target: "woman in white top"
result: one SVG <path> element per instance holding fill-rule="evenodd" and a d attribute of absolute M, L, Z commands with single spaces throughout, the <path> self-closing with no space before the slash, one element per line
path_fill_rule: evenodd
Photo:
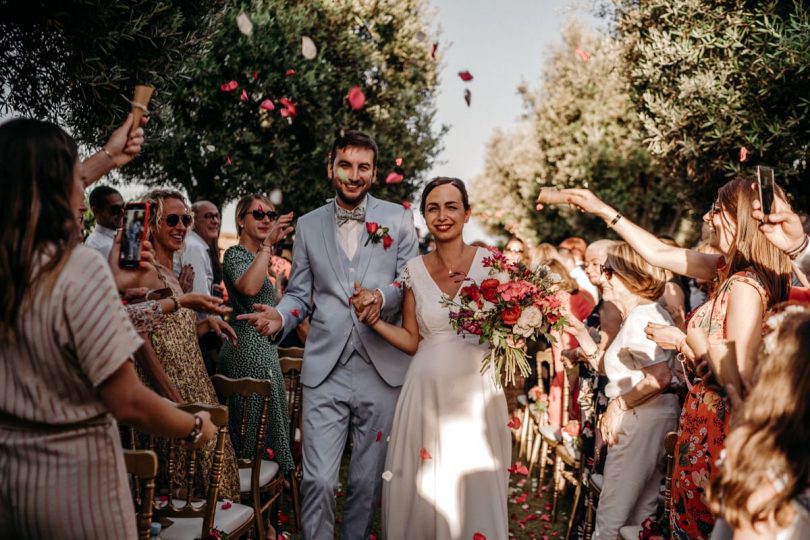
<path fill-rule="evenodd" d="M 602 418 L 602 433 L 609 446 L 593 538 L 615 540 L 622 526 L 639 524 L 655 513 L 662 476 L 657 466 L 663 439 L 666 433 L 675 429 L 679 413 L 679 404 L 676 394 L 665 393 L 670 381 L 672 357 L 671 351 L 663 350 L 646 337 L 644 329 L 649 322 L 672 324 L 671 316 L 656 301 L 665 289 L 666 277 L 664 271 L 648 264 L 626 243 L 622 242 L 610 248 L 603 271 L 614 302 L 623 314 L 623 323 L 614 340 L 605 351 L 601 352 L 584 325 L 572 317 L 566 317 L 572 325 L 565 330 L 574 335 L 579 342 L 583 355 L 594 368 L 609 377 L 606 394 L 610 402 Z"/>

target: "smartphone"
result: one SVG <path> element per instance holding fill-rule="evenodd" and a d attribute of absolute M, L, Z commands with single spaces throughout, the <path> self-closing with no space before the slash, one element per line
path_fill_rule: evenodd
<path fill-rule="evenodd" d="M 757 166 L 757 181 L 759 200 L 762 212 L 766 215 L 772 213 L 774 200 L 775 189 L 774 180 L 774 172 L 771 167 L 763 166 Z"/>
<path fill-rule="evenodd" d="M 126 204 L 124 211 L 124 220 L 119 265 L 124 268 L 137 268 L 140 262 L 143 243 L 147 238 L 148 232 L 149 204 L 144 202 Z"/>

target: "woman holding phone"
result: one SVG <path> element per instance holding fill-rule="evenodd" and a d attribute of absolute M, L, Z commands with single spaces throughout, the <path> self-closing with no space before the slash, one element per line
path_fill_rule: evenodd
<path fill-rule="evenodd" d="M 140 383 L 130 358 L 141 343 L 120 302 L 107 263 L 98 252 L 80 245 L 75 211 L 81 206 L 85 179 L 94 173 L 79 162 L 76 143 L 60 128 L 52 123 L 20 118 L 0 125 L 0 180 L 11 204 L 0 215 L 0 307 L 0 479 L 0 538 L 137 538 L 135 516 L 115 419 L 143 431 L 166 437 L 186 438 L 191 444 L 202 446 L 212 439 L 215 430 L 206 412 L 193 416 L 174 407 Z M 103 506 L 88 512 L 88 503 L 103 493 Z M 117 156 L 118 149 L 107 150 Z"/>
<path fill-rule="evenodd" d="M 791 265 L 788 257 L 768 241 L 751 215 L 756 194 L 750 178 L 737 177 L 721 187 L 711 209 L 702 219 L 710 225 L 710 244 L 721 253 L 716 255 L 670 246 L 632 222 L 586 189 L 569 189 L 556 192 L 542 192 L 537 205 L 539 211 L 546 204 L 570 204 L 601 218 L 649 263 L 675 273 L 718 283 L 708 301 L 693 314 L 686 326 L 705 329 L 710 341 L 734 340 L 737 363 L 744 387 L 749 387 L 755 367 L 765 313 L 772 306 L 787 299 L 790 286 Z M 715 461 L 719 458 L 728 429 L 730 412 L 725 393 L 707 380 L 695 379 L 681 413 L 672 484 L 672 506 L 671 523 L 673 538 L 709 539 L 715 519 L 701 496 L 715 472 Z M 694 354 L 685 342 L 685 335 L 678 327 L 649 324 L 647 334 L 662 347 L 677 350 L 692 368 L 705 375 L 705 366 L 694 366 Z"/>

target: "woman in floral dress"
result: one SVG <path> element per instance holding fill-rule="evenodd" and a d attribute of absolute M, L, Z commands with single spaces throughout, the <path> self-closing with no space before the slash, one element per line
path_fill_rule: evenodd
<path fill-rule="evenodd" d="M 720 256 L 669 246 L 627 219 L 587 190 L 578 189 L 562 190 L 571 203 L 602 218 L 650 263 L 678 274 L 706 280 L 718 280 L 713 296 L 689 320 L 689 326 L 698 326 L 705 329 L 711 341 L 734 340 L 738 366 L 744 386 L 748 386 L 754 371 L 765 312 L 771 306 L 788 298 L 792 268 L 789 258 L 766 239 L 757 222 L 751 218 L 752 202 L 756 196 L 752 178 L 737 177 L 720 188 L 717 200 L 703 218 L 709 225 L 712 246 L 719 250 Z M 679 425 L 672 484 L 672 510 L 670 523 L 673 538 L 697 540 L 710 538 L 715 519 L 702 498 L 703 491 L 713 473 L 728 431 L 729 413 L 725 393 L 706 379 L 693 385 L 684 404 Z M 685 334 L 675 326 L 648 325 L 648 336 L 663 348 L 676 349 L 692 364 L 695 355 L 685 343 Z"/>

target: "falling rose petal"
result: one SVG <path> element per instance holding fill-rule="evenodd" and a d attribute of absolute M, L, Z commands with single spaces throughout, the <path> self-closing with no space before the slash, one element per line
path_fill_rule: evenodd
<path fill-rule="evenodd" d="M 293 102 L 286 98 L 280 98 L 279 101 L 284 108 L 280 110 L 281 116 L 287 118 L 295 117 L 297 114 L 297 110 L 296 106 Z"/>
<path fill-rule="evenodd" d="M 283 194 L 280 188 L 275 188 L 270 192 L 269 196 L 270 202 L 277 206 L 281 205 L 283 201 Z"/>
<path fill-rule="evenodd" d="M 399 281 L 395 281 L 391 284 L 396 288 L 401 288 L 402 286 L 400 282 Z"/>
<path fill-rule="evenodd" d="M 232 80 L 228 82 L 221 85 L 221 90 L 225 92 L 230 92 L 238 88 L 238 83 L 236 80 Z"/>
<path fill-rule="evenodd" d="M 353 86 L 349 91 L 347 96 L 347 100 L 352 109 L 356 111 L 362 109 L 365 104 L 366 98 L 359 86 Z"/>
<path fill-rule="evenodd" d="M 748 156 L 748 152 L 747 148 L 743 146 L 743 147 L 740 148 L 739 153 L 739 160 L 740 162 L 744 162 L 746 161 Z"/>
<path fill-rule="evenodd" d="M 271 448 L 267 448 L 266 451 L 267 454 L 269 459 L 272 460 L 274 459 L 275 455 L 274 450 Z"/>
<path fill-rule="evenodd" d="M 387 176 L 385 182 L 387 184 L 396 184 L 401 182 L 405 179 L 404 178 L 403 176 L 397 173 L 392 171 Z"/>
<path fill-rule="evenodd" d="M 401 167 L 403 162 L 403 158 L 402 157 L 398 157 L 395 159 L 395 163 L 397 167 Z"/>
<path fill-rule="evenodd" d="M 479 532 L 475 532 L 473 536 L 473 540 L 486 540 L 486 536 L 483 534 Z"/>
<path fill-rule="evenodd" d="M 300 311 L 296 309 L 294 309 L 290 312 L 293 317 L 298 318 L 300 315 Z"/>
<path fill-rule="evenodd" d="M 580 58 L 583 62 L 588 61 L 591 55 L 592 54 L 578 47 L 576 47 L 575 50 L 576 53 Z"/>
<path fill-rule="evenodd" d="M 432 45 L 431 52 L 431 57 L 435 59 L 439 45 L 439 43 L 438 42 L 434 42 Z"/>
<path fill-rule="evenodd" d="M 221 505 L 220 509 L 222 510 L 226 510 L 231 508 L 232 507 L 232 503 L 229 501 L 227 500 Z"/>
<path fill-rule="evenodd" d="M 247 93 L 245 89 L 243 89 L 240 96 L 240 100 L 244 102 L 248 101 L 249 98 Z"/>
<path fill-rule="evenodd" d="M 427 449 L 423 448 L 420 448 L 420 452 L 419 453 L 420 457 L 423 461 L 426 460 L 432 459 L 430 454 Z"/>
<path fill-rule="evenodd" d="M 236 20 L 239 31 L 243 34 L 247 36 L 251 36 L 253 29 L 253 24 L 249 17 L 243 12 L 242 12 L 237 16 Z"/>
<path fill-rule="evenodd" d="M 296 73 L 297 72 L 293 69 L 289 69 L 285 72 L 285 76 L 288 77 L 294 76 Z"/>
<path fill-rule="evenodd" d="M 275 110 L 275 106 L 271 99 L 264 99 L 260 104 L 260 108 L 267 111 L 271 111 Z"/>
<path fill-rule="evenodd" d="M 380 431 L 378 431 L 376 435 L 376 442 L 380 442 L 382 439 L 382 432 Z"/>
<path fill-rule="evenodd" d="M 226 166 L 230 166 L 234 163 L 233 162 L 230 156 L 228 154 L 226 161 Z"/>
<path fill-rule="evenodd" d="M 390 471 L 385 471 L 382 475 L 382 479 L 387 482 L 389 482 L 393 477 L 393 473 L 389 470 Z"/>
<path fill-rule="evenodd" d="M 412 207 L 412 203 L 409 201 L 406 200 L 401 202 L 402 206 L 406 209 L 410 209 Z"/>
<path fill-rule="evenodd" d="M 469 89 L 465 89 L 464 92 L 464 99 L 468 107 L 472 106 L 471 105 L 471 92 Z"/>
<path fill-rule="evenodd" d="M 317 48 L 314 42 L 310 37 L 306 36 L 302 36 L 302 44 L 301 51 L 303 56 L 308 60 L 314 59 L 317 55 Z"/>
<path fill-rule="evenodd" d="M 520 418 L 516 416 L 512 416 L 509 421 L 507 425 L 510 429 L 516 430 L 520 428 L 522 424 Z"/>
<path fill-rule="evenodd" d="M 258 79 L 258 70 L 254 70 L 252 74 L 252 80 L 255 81 Z"/>
<path fill-rule="evenodd" d="M 467 82 L 473 80 L 473 75 L 467 70 L 463 70 L 458 73 L 458 74 L 462 81 Z"/>

